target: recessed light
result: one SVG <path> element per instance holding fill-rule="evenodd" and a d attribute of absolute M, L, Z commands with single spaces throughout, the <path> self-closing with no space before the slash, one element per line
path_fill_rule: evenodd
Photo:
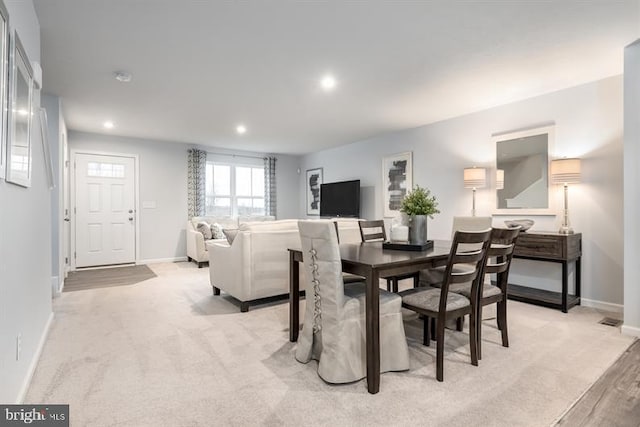
<path fill-rule="evenodd" d="M 115 72 L 114 73 L 114 77 L 117 81 L 121 82 L 126 83 L 130 82 L 132 79 L 132 74 L 128 72 L 124 71 L 117 71 Z"/>
<path fill-rule="evenodd" d="M 236 130 L 237 134 L 241 135 L 246 133 L 247 132 L 247 128 L 243 125 L 238 125 L 236 128 Z"/>
<path fill-rule="evenodd" d="M 105 121 L 103 124 L 104 128 L 109 129 L 115 128 L 114 127 L 114 123 L 111 121 Z"/>
<path fill-rule="evenodd" d="M 325 75 L 320 81 L 320 85 L 322 89 L 326 91 L 330 91 L 334 89 L 335 88 L 337 83 L 335 78 L 331 75 Z"/>

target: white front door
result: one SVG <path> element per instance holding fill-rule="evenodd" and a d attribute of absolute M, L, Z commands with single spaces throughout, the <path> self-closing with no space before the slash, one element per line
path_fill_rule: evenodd
<path fill-rule="evenodd" d="M 83 267 L 129 263 L 135 262 L 135 229 L 136 225 L 135 204 L 135 160 L 131 157 L 87 154 L 77 153 L 74 162 L 76 204 L 75 237 L 75 267 Z"/>

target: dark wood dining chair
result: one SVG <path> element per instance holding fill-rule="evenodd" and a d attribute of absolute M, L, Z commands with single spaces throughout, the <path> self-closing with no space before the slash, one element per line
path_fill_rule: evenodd
<path fill-rule="evenodd" d="M 385 229 L 385 225 L 383 220 L 367 220 L 359 222 L 360 234 L 363 242 L 387 241 L 387 237 Z M 413 286 L 417 288 L 419 281 L 419 273 L 412 273 L 412 274 L 396 276 L 384 277 L 382 278 L 387 280 L 387 291 L 398 292 L 398 284 L 399 280 L 409 279 L 413 279 Z"/>
<path fill-rule="evenodd" d="M 477 313 L 478 317 L 476 321 L 478 341 L 478 358 L 482 359 L 482 307 L 492 304 L 497 304 L 497 322 L 498 328 L 501 332 L 502 344 L 505 348 L 509 346 L 508 336 L 507 315 L 508 276 L 516 242 L 520 232 L 520 226 L 508 229 L 498 228 L 492 228 L 491 242 L 484 271 L 485 275 L 492 274 L 497 274 L 496 286 L 492 284 L 487 277 L 481 285 L 482 290 L 478 292 L 479 302 Z M 449 291 L 463 295 L 470 299 L 471 293 L 471 287 L 467 284 L 457 284 L 450 287 Z"/>
<path fill-rule="evenodd" d="M 477 367 L 478 363 L 477 345 L 478 346 L 476 321 L 477 317 L 477 305 L 471 301 L 477 301 L 479 290 L 482 284 L 484 270 L 491 237 L 491 229 L 486 230 L 474 232 L 459 231 L 455 233 L 442 284 L 440 288 L 415 288 L 400 292 L 402 299 L 402 306 L 423 316 L 423 344 L 429 347 L 431 322 L 435 320 L 437 346 L 436 357 L 436 376 L 438 381 L 443 381 L 444 343 L 446 322 L 450 319 L 457 319 L 468 314 L 470 319 L 469 326 L 469 338 L 471 358 L 471 363 Z M 457 284 L 470 284 L 471 296 L 467 297 L 458 293 L 451 292 L 449 288 Z M 475 245 L 475 249 L 469 249 L 470 244 Z M 460 250 L 460 245 L 464 246 L 464 251 Z"/>

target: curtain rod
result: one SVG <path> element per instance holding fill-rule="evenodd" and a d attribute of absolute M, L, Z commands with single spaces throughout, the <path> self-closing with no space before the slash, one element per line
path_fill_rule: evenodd
<path fill-rule="evenodd" d="M 207 152 L 214 155 L 226 156 L 235 157 L 249 158 L 254 159 L 258 159 L 262 160 L 266 157 L 270 157 L 266 155 L 262 157 L 256 156 L 245 155 L 231 154 L 223 153 Z"/>

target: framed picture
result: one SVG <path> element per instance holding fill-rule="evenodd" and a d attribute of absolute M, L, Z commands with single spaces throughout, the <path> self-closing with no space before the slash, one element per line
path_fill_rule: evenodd
<path fill-rule="evenodd" d="M 8 13 L 2 1 L 0 0 L 0 179 L 4 179 L 6 172 L 6 158 L 8 134 L 7 130 L 8 126 L 8 101 L 9 95 L 8 86 L 9 72 L 8 74 L 9 52 L 9 26 Z"/>
<path fill-rule="evenodd" d="M 9 119 L 9 142 L 7 152 L 7 172 L 6 181 L 29 188 L 31 182 L 31 171 L 32 165 L 31 150 L 32 95 L 33 87 L 33 71 L 17 32 L 14 32 L 11 42 L 10 56 L 11 84 L 11 95 L 10 99 L 11 105 Z"/>
<path fill-rule="evenodd" d="M 320 211 L 320 186 L 323 182 L 323 168 L 317 168 L 315 169 L 306 170 L 306 193 L 307 215 L 319 215 Z"/>
<path fill-rule="evenodd" d="M 382 158 L 383 189 L 384 217 L 394 217 L 400 214 L 400 208 L 402 200 L 413 185 L 412 180 L 412 152 L 405 152 Z"/>

